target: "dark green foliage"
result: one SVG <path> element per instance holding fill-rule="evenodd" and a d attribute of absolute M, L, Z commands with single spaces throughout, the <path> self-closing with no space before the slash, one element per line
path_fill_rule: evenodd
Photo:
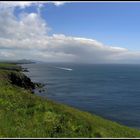
<path fill-rule="evenodd" d="M 1 69 L 6 70 L 20 71 L 22 70 L 21 66 L 18 66 L 14 64 L 10 63 L 0 63 L 0 69 L 3 70 Z"/>

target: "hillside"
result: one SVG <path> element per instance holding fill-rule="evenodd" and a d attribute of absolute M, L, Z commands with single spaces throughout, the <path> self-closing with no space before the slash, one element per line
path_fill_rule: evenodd
<path fill-rule="evenodd" d="M 0 138 L 7 137 L 65 137 L 105 137 L 140 137 L 140 131 L 135 129 L 130 128 L 111 121 L 107 120 L 95 115 L 75 109 L 71 107 L 54 102 L 47 99 L 44 99 L 33 94 L 32 95 L 32 90 L 34 87 L 33 83 L 20 71 L 21 67 L 17 66 L 14 64 L 7 64 L 1 63 L 0 66 Z M 11 75 L 15 75 L 12 80 Z M 18 84 L 20 79 L 21 84 Z"/>

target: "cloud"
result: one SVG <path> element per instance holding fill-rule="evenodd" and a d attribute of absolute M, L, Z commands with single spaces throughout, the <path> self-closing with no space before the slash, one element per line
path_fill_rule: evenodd
<path fill-rule="evenodd" d="M 57 6 L 60 6 L 65 4 L 66 3 L 70 3 L 66 1 L 52 1 L 53 4 Z"/>
<path fill-rule="evenodd" d="M 1 24 L 0 31 L 0 37 L 9 38 L 14 38 L 19 39 L 26 38 L 35 37 L 36 35 L 41 36 L 46 34 L 46 30 L 49 30 L 49 28 L 47 28 L 46 22 L 40 17 L 41 16 L 35 13 L 31 13 L 29 14 L 25 13 L 20 15 L 19 19 L 17 19 L 12 13 L 11 15 L 11 11 L 3 10 L 0 14 L 0 26 Z"/>
<path fill-rule="evenodd" d="M 44 4 L 52 3 L 53 4 L 56 6 L 60 6 L 66 4 L 64 3 L 69 3 L 65 1 L 11 1 L 13 2 L 5 1 L 1 1 L 0 4 L 0 8 L 9 8 L 18 7 L 23 8 L 28 7 L 33 5 L 42 6 Z"/>
<path fill-rule="evenodd" d="M 19 6 L 23 8 L 27 6 L 30 6 L 34 3 L 30 2 L 24 2 L 22 3 L 12 2 L 13 4 L 0 3 L 0 7 L 4 7 L 0 12 L 0 59 L 18 59 L 25 58 L 45 61 L 48 62 L 60 62 L 95 63 L 140 63 L 140 52 L 132 52 L 125 48 L 119 47 L 115 47 L 106 45 L 94 39 L 85 38 L 72 36 L 66 36 L 63 34 L 58 34 L 48 35 L 50 28 L 47 24 L 45 20 L 43 19 L 39 13 L 26 13 L 26 12 L 19 14 L 18 19 L 14 14 L 14 8 L 10 8 Z M 56 2 L 53 4 L 59 6 L 65 3 L 63 3 Z M 37 4 L 36 2 L 33 4 Z"/>
<path fill-rule="evenodd" d="M 9 58 L 10 57 L 14 57 L 16 55 L 14 53 L 5 51 L 1 51 L 0 54 L 1 57 Z"/>

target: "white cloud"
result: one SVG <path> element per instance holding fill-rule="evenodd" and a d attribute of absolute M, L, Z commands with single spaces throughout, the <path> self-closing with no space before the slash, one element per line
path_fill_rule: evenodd
<path fill-rule="evenodd" d="M 39 36 L 45 35 L 47 30 L 49 30 L 49 28 L 47 28 L 46 22 L 41 18 L 39 14 L 34 13 L 26 14 L 28 13 L 21 14 L 19 19 L 18 19 L 12 14 L 10 10 L 9 11 L 5 10 L 2 10 L 0 13 L 0 26 L 1 24 L 0 31 L 0 37 L 11 38 L 21 39 L 25 38 L 34 37 L 38 35 Z"/>
<path fill-rule="evenodd" d="M 63 34 L 54 34 L 51 36 L 48 35 L 49 28 L 45 20 L 41 17 L 39 13 L 25 13 L 20 14 L 18 18 L 14 15 L 14 11 L 13 7 L 19 6 L 23 8 L 26 6 L 29 6 L 33 4 L 32 2 L 18 3 L 16 2 L 7 4 L 0 3 L 0 7 L 7 7 L 0 10 L 0 59 L 6 58 L 13 59 L 27 58 L 32 59 L 47 61 L 54 62 L 54 61 L 65 62 L 73 62 L 96 63 L 118 63 L 139 62 L 140 58 L 140 52 L 131 52 L 125 48 L 108 46 L 96 40 L 87 38 L 83 38 L 71 36 L 66 36 Z M 58 1 L 54 3 L 58 6 L 61 5 Z"/>
<path fill-rule="evenodd" d="M 65 4 L 66 3 L 70 3 L 66 1 L 52 1 L 53 4 L 57 6 L 60 6 Z M 50 0 L 50 2 L 51 2 L 51 1 Z"/>
<path fill-rule="evenodd" d="M 66 4 L 64 3 L 69 3 L 65 1 L 10 1 L 12 2 L 8 1 L 1 1 L 0 4 L 0 8 L 9 8 L 18 7 L 23 8 L 28 7 L 32 5 L 38 5 L 39 7 L 43 5 L 44 4 L 52 3 L 53 4 L 56 6 L 60 6 Z"/>
<path fill-rule="evenodd" d="M 7 58 L 14 57 L 16 55 L 14 53 L 5 51 L 1 51 L 0 54 L 1 57 Z"/>

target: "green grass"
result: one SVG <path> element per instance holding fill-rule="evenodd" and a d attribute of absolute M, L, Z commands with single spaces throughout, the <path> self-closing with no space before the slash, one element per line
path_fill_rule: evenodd
<path fill-rule="evenodd" d="M 20 71 L 21 70 L 21 66 L 18 66 L 13 63 L 0 63 L 0 69 L 3 70 L 9 70 Z"/>
<path fill-rule="evenodd" d="M 11 85 L 7 75 L 13 71 L 8 69 L 8 70 L 0 69 L 0 138 L 7 137 L 17 137 L 15 138 L 22 137 L 42 137 L 40 138 L 47 137 L 96 137 L 115 137 L 113 138 L 122 137 L 140 137 L 140 131 L 135 129 L 129 128 L 119 124 L 102 118 L 98 116 L 69 107 L 68 106 L 56 103 L 47 99 L 44 99 L 35 95 L 31 94 L 29 90 L 25 90 L 25 89 L 17 86 Z M 10 67 L 11 65 L 5 63 L 6 67 Z M 13 63 L 12 66 L 13 68 Z"/>

